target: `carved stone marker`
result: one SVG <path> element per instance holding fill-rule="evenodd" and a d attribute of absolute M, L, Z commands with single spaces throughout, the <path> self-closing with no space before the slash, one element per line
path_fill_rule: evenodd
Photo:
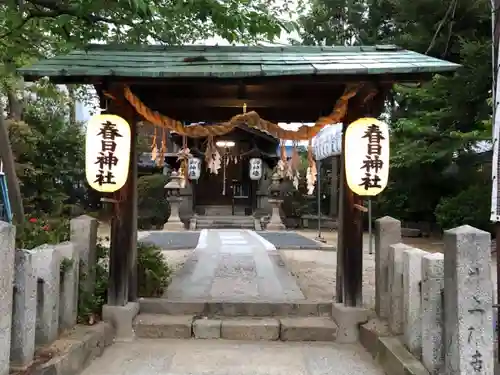
<path fill-rule="evenodd" d="M 0 359 L 0 375 L 7 375 L 9 372 L 9 361 L 11 341 L 11 328 L 12 318 L 13 296 L 14 269 L 15 245 L 15 232 L 16 228 L 13 225 L 0 221 L 0 262 L 1 266 L 0 273 Z"/>
<path fill-rule="evenodd" d="M 492 307 L 492 297 L 493 289 L 490 266 L 491 261 L 490 240 L 490 234 L 467 225 L 444 232 L 444 278 L 445 290 L 444 294 L 445 334 L 444 346 L 445 350 L 445 375 L 494 375 Z"/>
<path fill-rule="evenodd" d="M 389 248 L 390 246 L 401 242 L 401 222 L 391 217 L 386 216 L 375 220 L 375 280 L 376 286 L 375 290 L 376 294 L 375 304 L 377 315 L 381 318 L 388 318 L 390 305 L 390 294 L 388 286 L 389 268 L 388 270 Z"/>
<path fill-rule="evenodd" d="M 411 248 L 404 251 L 403 256 L 403 289 L 404 323 L 404 342 L 409 351 L 417 358 L 420 359 L 422 351 L 422 331 L 421 308 L 421 292 L 422 270 L 422 257 L 428 253 L 422 250 L 415 248 Z"/>
<path fill-rule="evenodd" d="M 422 303 L 421 307 L 422 317 L 422 362 L 431 375 L 441 375 L 444 367 L 443 334 L 443 301 L 442 301 L 444 282 L 444 255 L 441 253 L 426 254 L 422 259 Z"/>
<path fill-rule="evenodd" d="M 391 332 L 396 335 L 400 335 L 403 334 L 403 319 L 404 315 L 403 308 L 403 252 L 410 247 L 401 243 L 389 246 L 388 269 L 388 289 L 390 292 L 390 301 L 388 321 Z"/>

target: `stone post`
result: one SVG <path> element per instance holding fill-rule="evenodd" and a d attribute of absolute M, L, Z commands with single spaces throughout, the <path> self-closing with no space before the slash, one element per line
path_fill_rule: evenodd
<path fill-rule="evenodd" d="M 269 224 L 267 225 L 266 229 L 272 231 L 280 231 L 286 229 L 281 219 L 280 211 L 280 207 L 283 200 L 281 199 L 280 182 L 279 174 L 275 173 L 272 176 L 272 182 L 270 188 L 270 196 L 268 201 L 272 206 L 272 213 Z"/>
<path fill-rule="evenodd" d="M 10 349 L 11 345 L 11 330 L 12 320 L 13 294 L 15 251 L 15 226 L 4 222 L 0 221 L 0 263 L 1 267 L 0 272 L 0 358 L 0 375 L 5 375 L 9 374 Z"/>
<path fill-rule="evenodd" d="M 411 248 L 404 251 L 403 256 L 403 300 L 404 322 L 404 343 L 409 351 L 420 360 L 422 351 L 422 331 L 421 308 L 421 292 L 422 270 L 422 258 L 429 253 L 416 248 Z"/>
<path fill-rule="evenodd" d="M 36 313 L 37 303 L 37 279 L 33 268 L 31 251 L 25 250 L 17 250 L 15 253 L 15 265 L 14 288 L 12 328 L 12 340 L 10 350 L 10 360 L 12 368 L 22 371 L 32 364 L 35 348 Z"/>
<path fill-rule="evenodd" d="M 403 334 L 404 309 L 403 300 L 403 252 L 410 248 L 406 245 L 401 243 L 389 246 L 388 269 L 389 311 L 388 321 L 390 330 L 394 335 L 399 335 Z"/>
<path fill-rule="evenodd" d="M 95 268 L 97 260 L 97 244 L 98 220 L 87 215 L 83 215 L 71 220 L 70 224 L 71 230 L 71 241 L 80 259 L 81 271 L 80 278 L 82 278 L 84 291 L 90 295 L 93 294 L 95 287 Z"/>
<path fill-rule="evenodd" d="M 61 270 L 59 304 L 59 326 L 60 330 L 64 330 L 72 328 L 77 323 L 78 303 L 79 266 L 78 268 L 79 259 L 78 254 L 72 243 L 69 242 L 56 245 L 56 250 L 61 258 Z"/>
<path fill-rule="evenodd" d="M 61 262 L 60 255 L 53 246 L 43 245 L 32 250 L 32 258 L 34 271 L 37 277 L 37 320 L 35 336 L 35 341 L 37 345 L 45 345 L 53 342 L 58 337 L 59 319 L 60 270 Z"/>
<path fill-rule="evenodd" d="M 443 306 L 442 295 L 444 284 L 444 256 L 442 253 L 426 254 L 422 259 L 422 300 L 421 310 L 422 332 L 422 362 L 431 375 L 441 375 L 444 367 L 443 334 Z"/>
<path fill-rule="evenodd" d="M 182 177 L 174 170 L 171 174 L 171 180 L 165 185 L 165 189 L 167 194 L 167 199 L 170 205 L 170 215 L 168 221 L 164 225 L 164 230 L 168 230 L 175 231 L 184 230 L 184 225 L 180 218 L 179 213 L 179 207 L 181 203 L 182 199 L 180 196 L 181 184 Z"/>
<path fill-rule="evenodd" d="M 389 251 L 390 246 L 401 242 L 401 222 L 391 217 L 386 216 L 375 220 L 375 281 L 376 285 L 375 290 L 376 297 L 375 304 L 377 314 L 380 318 L 387 319 L 389 316 L 390 300 L 390 290 L 388 286 L 389 268 L 388 269 Z"/>
<path fill-rule="evenodd" d="M 282 201 L 283 200 L 277 199 L 269 199 L 268 201 L 272 206 L 272 213 L 269 224 L 267 225 L 266 229 L 270 231 L 278 231 L 285 230 L 286 228 L 282 221 L 280 213 L 280 208 Z"/>
<path fill-rule="evenodd" d="M 491 266 L 490 233 L 466 225 L 444 232 L 444 278 L 445 370 L 446 375 L 468 374 L 494 375 L 493 341 L 494 335 L 492 302 L 493 286 L 491 278 Z"/>

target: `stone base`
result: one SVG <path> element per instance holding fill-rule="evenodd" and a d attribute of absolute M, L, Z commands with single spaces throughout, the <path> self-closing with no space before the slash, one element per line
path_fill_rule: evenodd
<path fill-rule="evenodd" d="M 358 307 L 350 307 L 340 303 L 334 303 L 332 307 L 332 318 L 338 326 L 337 341 L 339 343 L 356 343 L 359 339 L 359 326 L 367 322 L 373 314 L 372 310 Z"/>
<path fill-rule="evenodd" d="M 281 223 L 273 223 L 271 222 L 267 225 L 266 230 L 271 231 L 281 231 L 286 229 L 285 225 Z"/>
<path fill-rule="evenodd" d="M 185 228 L 185 226 L 183 222 L 179 220 L 174 220 L 176 221 L 169 221 L 163 225 L 163 230 L 174 231 L 183 231 Z"/>
<path fill-rule="evenodd" d="M 135 333 L 133 327 L 133 322 L 139 311 L 139 303 L 135 302 L 130 302 L 123 306 L 118 306 L 104 305 L 102 313 L 104 321 L 110 322 L 113 326 L 115 330 L 115 342 L 127 342 L 135 340 Z"/>

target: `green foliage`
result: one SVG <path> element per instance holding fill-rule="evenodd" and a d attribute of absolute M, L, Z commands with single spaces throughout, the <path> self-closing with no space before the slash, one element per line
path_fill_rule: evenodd
<path fill-rule="evenodd" d="M 70 240 L 70 225 L 69 220 L 65 219 L 44 217 L 31 217 L 26 220 L 24 227 L 18 227 L 16 233 L 16 248 L 29 250 L 45 244 L 55 244 Z"/>
<path fill-rule="evenodd" d="M 107 301 L 108 280 L 109 276 L 108 267 L 109 248 L 99 241 L 97 248 L 97 261 L 94 271 L 96 276 L 94 285 L 95 289 L 93 293 L 90 293 L 83 288 L 87 276 L 80 265 L 80 273 L 78 319 L 79 323 L 86 324 L 93 324 L 101 318 L 102 307 Z M 140 242 L 137 243 L 138 256 L 138 291 L 139 297 L 157 297 L 162 296 L 170 281 L 172 270 L 167 263 L 161 253 L 161 249 L 154 245 Z"/>
<path fill-rule="evenodd" d="M 168 219 L 170 215 L 170 206 L 165 197 L 165 192 L 164 185 L 168 182 L 168 178 L 162 174 L 144 175 L 138 179 L 138 225 L 139 229 L 150 229 L 153 227 L 158 229 L 162 228 L 164 224 Z"/>
<path fill-rule="evenodd" d="M 435 214 L 439 225 L 444 229 L 448 229 L 467 224 L 477 228 L 489 231 L 493 229 L 489 219 L 491 206 L 490 195 L 490 185 L 476 185 L 462 191 L 455 196 L 443 198 L 436 208 Z"/>
<path fill-rule="evenodd" d="M 479 170 L 481 165 L 485 166 L 485 157 L 475 151 L 478 142 L 491 139 L 491 15 L 490 2 L 486 0 L 467 2 L 454 1 L 437 3 L 430 0 L 369 0 L 364 2 L 340 0 L 314 0 L 310 12 L 300 19 L 302 40 L 308 44 L 376 44 L 391 43 L 409 49 L 451 61 L 463 65 L 455 74 L 447 77 L 437 75 L 429 82 L 418 87 L 396 86 L 387 101 L 387 110 L 385 115 L 391 126 L 391 167 L 388 188 L 374 202 L 375 216 L 391 215 L 406 221 L 419 221 L 436 222 L 436 206 L 446 203 L 444 211 L 458 199 L 467 199 L 463 206 L 477 207 L 475 224 L 485 226 L 482 220 L 489 221 L 489 209 L 483 220 L 479 218 L 485 201 L 489 201 L 490 178 L 487 172 Z M 445 213 L 439 211 L 439 223 L 449 225 L 450 221 Z M 466 194 L 470 189 L 474 190 L 477 186 L 485 186 L 483 194 Z"/>
<path fill-rule="evenodd" d="M 160 248 L 152 244 L 139 242 L 137 246 L 138 252 L 138 291 L 139 297 L 161 297 L 164 293 L 170 281 L 172 270 L 165 261 Z"/>
<path fill-rule="evenodd" d="M 102 241 L 100 239 L 96 247 L 96 263 L 91 271 L 95 274 L 94 290 L 92 294 L 84 288 L 88 275 L 84 271 L 82 260 L 80 263 L 79 286 L 78 323 L 91 325 L 95 323 L 100 319 L 102 312 L 102 307 L 107 301 L 107 295 L 109 274 L 106 263 L 107 263 L 109 255 L 109 248 L 103 245 Z"/>

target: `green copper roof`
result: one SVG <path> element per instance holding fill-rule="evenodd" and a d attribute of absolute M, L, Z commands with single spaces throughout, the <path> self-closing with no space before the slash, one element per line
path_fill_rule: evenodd
<path fill-rule="evenodd" d="M 226 78 L 237 78 L 263 76 L 309 75 L 361 75 L 433 73 L 457 70 L 459 65 L 393 46 L 347 47 L 318 47 L 302 46 L 268 47 L 200 46 L 181 46 L 177 47 L 114 45 L 91 45 L 83 50 L 77 50 L 65 55 L 55 57 L 40 61 L 31 66 L 19 69 L 20 73 L 28 79 L 34 79 L 40 77 L 108 77 L 108 76 L 138 78 L 211 77 Z"/>

